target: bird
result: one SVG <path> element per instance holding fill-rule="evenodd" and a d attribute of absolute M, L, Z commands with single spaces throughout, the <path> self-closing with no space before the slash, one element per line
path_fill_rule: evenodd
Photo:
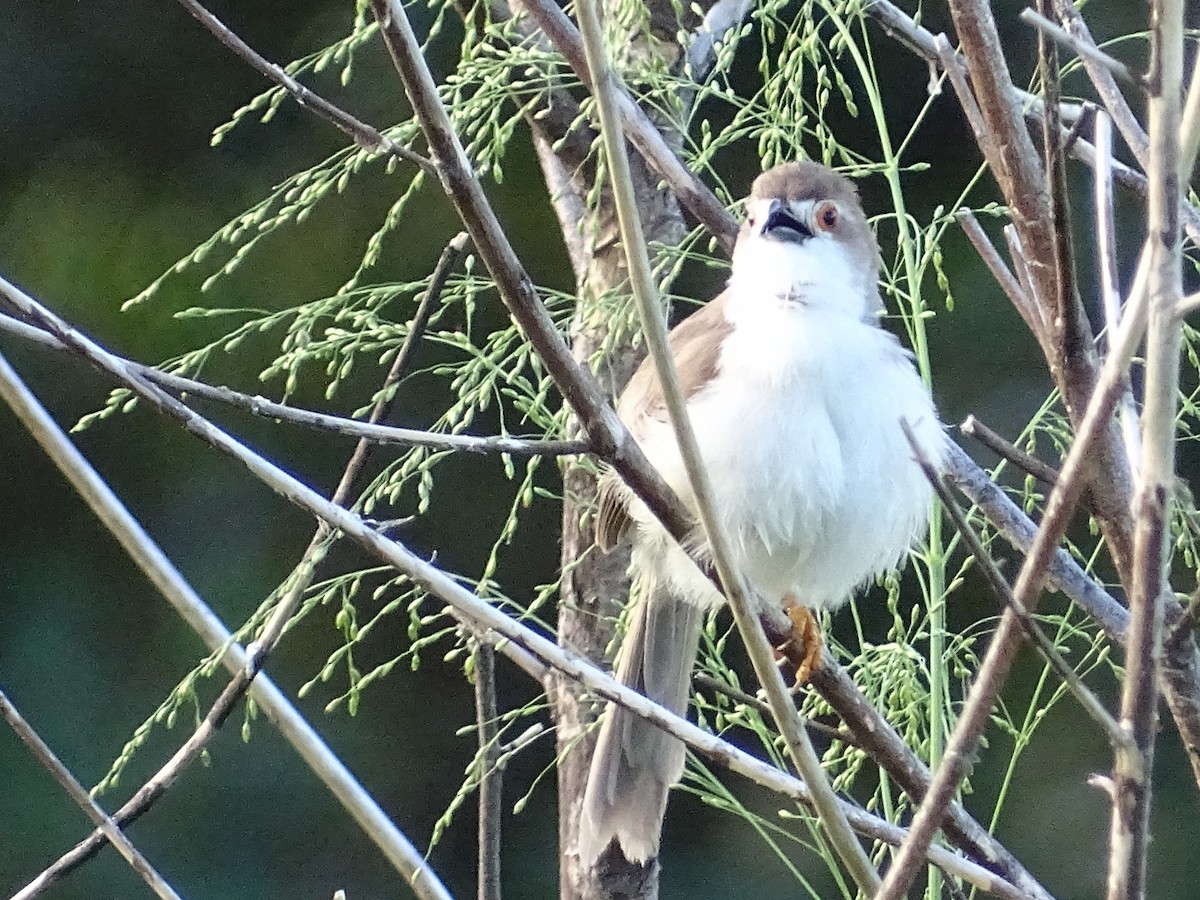
<path fill-rule="evenodd" d="M 857 589 L 898 566 L 925 531 L 933 492 L 904 434 L 903 421 L 935 467 L 944 458 L 945 434 L 931 396 L 908 351 L 880 323 L 880 250 L 851 180 L 816 161 L 792 161 L 765 170 L 752 183 L 725 290 L 671 330 L 668 342 L 687 402 L 686 410 L 713 490 L 716 516 L 730 545 L 734 563 L 760 603 L 782 606 L 806 637 L 805 664 L 816 665 L 822 647 L 815 614 L 843 605 Z M 705 617 L 724 598 L 688 556 L 709 553 L 699 526 L 679 545 L 612 469 L 600 476 L 596 525 L 598 547 L 609 551 L 630 532 L 633 607 L 615 664 L 617 679 L 679 715 L 686 713 L 691 674 Z M 611 701 L 604 709 L 580 813 L 576 852 L 593 865 L 612 844 L 629 863 L 644 864 L 657 856 L 669 789 L 683 774 L 685 748 L 681 741 Z M 617 413 L 654 467 L 695 516 L 696 505 L 654 367 L 647 358 L 618 397 Z"/>

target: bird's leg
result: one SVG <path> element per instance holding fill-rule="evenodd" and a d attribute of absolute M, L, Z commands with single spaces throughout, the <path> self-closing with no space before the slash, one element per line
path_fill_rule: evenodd
<path fill-rule="evenodd" d="M 819 624 L 815 615 L 809 608 L 802 605 L 790 594 L 783 598 L 783 609 L 792 624 L 792 630 L 787 641 L 776 649 L 782 658 L 786 659 L 795 666 L 795 675 L 794 692 L 804 686 L 821 660 L 823 641 Z"/>

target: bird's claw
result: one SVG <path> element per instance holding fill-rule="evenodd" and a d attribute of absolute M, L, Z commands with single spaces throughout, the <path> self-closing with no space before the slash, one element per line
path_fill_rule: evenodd
<path fill-rule="evenodd" d="M 792 691 L 797 692 L 807 683 L 813 672 L 820 664 L 823 648 L 823 640 L 819 624 L 815 615 L 810 609 L 796 602 L 794 598 L 789 596 L 784 598 L 783 608 L 792 625 L 791 633 L 786 641 L 775 649 L 781 658 L 795 664 L 795 679 Z"/>

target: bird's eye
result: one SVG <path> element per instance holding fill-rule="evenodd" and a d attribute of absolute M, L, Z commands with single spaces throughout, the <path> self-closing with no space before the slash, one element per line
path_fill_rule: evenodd
<path fill-rule="evenodd" d="M 817 207 L 814 218 L 817 228 L 825 232 L 831 232 L 835 230 L 839 221 L 839 212 L 836 204 L 831 201 L 826 201 Z"/>

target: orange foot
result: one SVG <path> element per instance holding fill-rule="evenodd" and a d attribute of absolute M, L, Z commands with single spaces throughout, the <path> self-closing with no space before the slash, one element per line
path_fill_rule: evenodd
<path fill-rule="evenodd" d="M 792 691 L 797 691 L 806 684 L 812 673 L 820 663 L 823 649 L 823 640 L 819 624 L 815 615 L 810 609 L 798 603 L 793 596 L 789 595 L 783 598 L 783 608 L 792 624 L 792 631 L 787 641 L 777 649 L 782 657 L 794 663 L 795 667 L 795 681 Z"/>

